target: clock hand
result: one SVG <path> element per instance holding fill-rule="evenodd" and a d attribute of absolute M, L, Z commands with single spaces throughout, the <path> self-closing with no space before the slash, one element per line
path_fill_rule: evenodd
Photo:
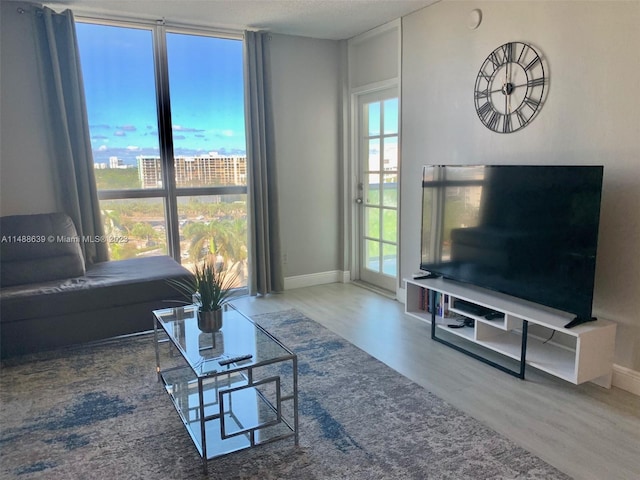
<path fill-rule="evenodd" d="M 509 83 L 509 64 L 508 62 L 505 66 L 505 85 Z"/>
<path fill-rule="evenodd" d="M 505 86 L 501 87 L 501 88 L 487 92 L 490 94 L 500 92 L 504 92 L 505 90 Z M 511 85 L 511 88 L 512 90 L 520 87 L 527 86 L 529 85 L 525 83 L 526 84 L 515 85 Z"/>
<path fill-rule="evenodd" d="M 503 92 L 504 93 L 508 86 L 509 91 L 511 91 L 516 88 L 524 86 L 527 86 L 527 84 L 515 85 L 511 84 L 507 82 L 501 88 L 493 90 L 488 92 L 490 94 L 499 92 Z M 511 93 L 506 93 L 507 96 Z"/>

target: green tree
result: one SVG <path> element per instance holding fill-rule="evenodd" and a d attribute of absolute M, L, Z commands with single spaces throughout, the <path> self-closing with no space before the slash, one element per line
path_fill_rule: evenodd
<path fill-rule="evenodd" d="M 190 238 L 189 255 L 190 259 L 195 262 L 200 261 L 208 255 L 220 255 L 224 260 L 225 264 L 240 262 L 244 264 L 247 260 L 247 255 L 246 238 L 247 232 L 246 219 L 242 218 L 226 219 L 218 221 L 194 223 L 185 226 L 184 233 L 185 237 Z"/>
<path fill-rule="evenodd" d="M 99 169 L 95 169 L 94 173 L 98 190 L 111 190 L 136 188 L 140 188 L 140 181 L 138 175 L 138 168 Z"/>
<path fill-rule="evenodd" d="M 158 239 L 159 235 L 157 231 L 148 223 L 138 222 L 133 227 L 131 231 L 131 235 L 140 239 L 146 240 L 147 244 L 152 243 L 150 242 L 156 243 Z"/>

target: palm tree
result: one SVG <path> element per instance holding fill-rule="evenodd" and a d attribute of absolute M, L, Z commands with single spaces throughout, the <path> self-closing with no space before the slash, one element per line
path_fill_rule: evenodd
<path fill-rule="evenodd" d="M 243 285 L 245 282 L 245 271 L 248 260 L 247 235 L 247 219 L 246 218 L 236 218 L 228 223 L 229 231 L 228 241 L 226 247 L 229 260 L 236 264 L 239 272 L 239 279 Z"/>
<path fill-rule="evenodd" d="M 201 222 L 197 223 L 192 223 L 185 226 L 183 232 L 186 238 L 190 238 L 189 255 L 190 260 L 197 263 L 206 256 L 216 251 L 216 246 L 215 239 L 217 232 L 217 225 L 213 222 Z"/>
<path fill-rule="evenodd" d="M 102 208 L 101 212 L 102 214 L 102 220 L 106 235 L 121 235 L 124 231 L 122 224 L 120 213 L 119 210 Z"/>
<path fill-rule="evenodd" d="M 241 280 L 244 281 L 244 272 L 248 256 L 246 242 L 247 230 L 246 219 L 242 218 L 228 219 L 203 223 L 195 223 L 185 226 L 184 231 L 185 237 L 190 238 L 189 254 L 190 260 L 196 263 L 210 255 L 221 256 L 223 265 L 238 264 Z"/>

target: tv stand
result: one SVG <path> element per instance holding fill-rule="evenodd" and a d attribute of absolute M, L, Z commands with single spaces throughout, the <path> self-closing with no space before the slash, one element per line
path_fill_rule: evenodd
<path fill-rule="evenodd" d="M 564 325 L 564 328 L 569 329 L 588 322 L 596 321 L 598 319 L 595 317 L 588 318 L 576 316 L 573 320 Z"/>
<path fill-rule="evenodd" d="M 405 314 L 430 324 L 432 339 L 455 349 L 518 377 L 524 378 L 526 368 L 532 367 L 578 385 L 590 381 L 606 388 L 611 386 L 613 356 L 615 344 L 616 323 L 601 319 L 580 324 L 572 328 L 564 328 L 572 319 L 572 315 L 493 291 L 440 278 L 430 279 L 405 279 L 406 285 Z M 517 367 L 513 369 L 505 368 L 502 362 L 497 362 L 505 357 L 517 361 Z M 447 325 L 467 320 L 470 328 L 449 328 Z M 476 305 L 480 314 L 472 313 L 467 305 Z"/>

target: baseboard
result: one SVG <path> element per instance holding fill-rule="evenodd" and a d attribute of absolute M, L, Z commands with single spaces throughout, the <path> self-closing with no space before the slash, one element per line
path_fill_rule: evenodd
<path fill-rule="evenodd" d="M 636 395 L 640 396 L 640 372 L 615 364 L 614 363 L 613 368 L 612 386 L 622 389 Z"/>
<path fill-rule="evenodd" d="M 332 283 L 348 283 L 350 280 L 350 275 L 348 271 L 346 272 L 336 270 L 336 271 L 321 272 L 312 274 L 303 275 L 288 277 L 284 279 L 285 290 Z"/>

